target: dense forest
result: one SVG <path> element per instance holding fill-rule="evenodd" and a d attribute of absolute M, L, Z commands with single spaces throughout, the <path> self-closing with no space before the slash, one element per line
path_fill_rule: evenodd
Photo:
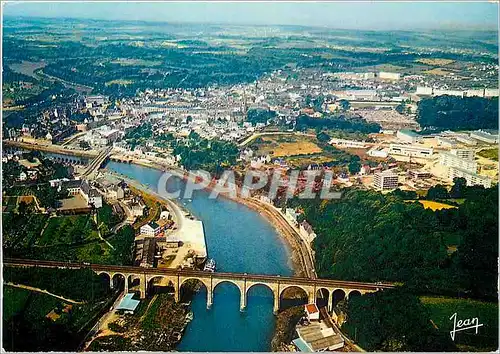
<path fill-rule="evenodd" d="M 179 155 L 182 166 L 188 170 L 193 170 L 200 169 L 217 174 L 221 173 L 224 167 L 228 167 L 236 164 L 236 160 L 239 155 L 239 149 L 234 143 L 217 140 L 211 140 L 200 138 L 197 133 L 192 132 L 186 141 L 177 142 L 174 147 L 174 155 Z"/>
<path fill-rule="evenodd" d="M 340 200 L 306 200 L 292 199 L 289 206 L 298 207 L 302 212 L 301 219 L 306 218 L 317 234 L 314 244 L 317 276 L 351 281 L 392 282 L 400 286 L 394 289 L 351 298 L 340 302 L 339 309 L 346 315 L 347 321 L 341 328 L 367 351 L 448 351 L 457 349 L 444 328 L 438 330 L 430 320 L 438 318 L 435 311 L 431 318 L 428 306 L 423 306 L 421 300 L 424 295 L 440 299 L 447 295 L 454 303 L 445 308 L 446 327 L 450 315 L 457 311 L 460 301 L 470 309 L 470 299 L 479 299 L 481 306 L 489 308 L 482 315 L 489 318 L 489 326 L 480 337 L 472 335 L 460 337 L 461 343 L 489 350 L 498 346 L 498 321 L 494 304 L 483 301 L 497 301 L 498 219 L 498 188 L 466 187 L 462 179 L 457 179 L 450 191 L 439 185 L 436 191 L 430 191 L 424 199 L 461 198 L 448 200 L 459 207 L 434 211 L 425 208 L 417 201 L 409 199 L 415 195 L 397 190 L 387 195 L 371 191 L 347 190 Z M 435 300 L 431 308 L 436 311 L 436 304 L 443 300 Z"/>
<path fill-rule="evenodd" d="M 319 276 L 361 281 L 384 281 L 401 282 L 416 292 L 465 296 L 488 299 L 496 298 L 498 242 L 497 238 L 498 222 L 498 188 L 485 189 L 476 187 L 466 187 L 471 189 L 462 205 L 455 209 L 428 210 L 418 203 L 406 202 L 397 195 L 384 195 L 371 191 L 348 190 L 340 200 L 291 200 L 292 205 L 299 206 L 303 211 L 303 216 L 310 222 L 318 236 L 313 243 L 316 254 L 316 267 Z M 453 252 L 451 246 L 457 246 L 457 251 Z"/>
<path fill-rule="evenodd" d="M 297 118 L 296 127 L 297 130 L 301 131 L 312 128 L 313 129 L 319 128 L 320 129 L 332 129 L 341 130 L 354 133 L 355 132 L 363 133 L 367 134 L 380 132 L 381 126 L 375 123 L 369 123 L 360 118 L 352 118 L 348 119 L 342 115 L 325 117 L 321 119 L 313 118 L 306 115 L 302 115 Z"/>
<path fill-rule="evenodd" d="M 429 315 L 426 309 L 417 297 L 404 289 L 397 288 L 354 298 L 346 303 L 346 311 L 349 317 L 342 329 L 346 331 L 350 337 L 355 339 L 365 350 L 370 351 L 396 352 L 411 351 L 433 352 L 446 351 L 456 351 L 457 349 L 447 333 L 439 332 L 434 328 L 429 320 Z"/>
<path fill-rule="evenodd" d="M 264 109 L 256 108 L 254 109 L 249 109 L 247 112 L 247 121 L 252 123 L 253 126 L 257 123 L 262 123 L 266 124 L 269 119 L 275 118 L 277 112 L 273 111 Z"/>
<path fill-rule="evenodd" d="M 444 95 L 436 97 L 422 99 L 419 103 L 417 114 L 417 120 L 420 125 L 425 128 L 460 130 L 475 129 L 498 129 L 498 98 L 464 97 L 465 98 Z"/>

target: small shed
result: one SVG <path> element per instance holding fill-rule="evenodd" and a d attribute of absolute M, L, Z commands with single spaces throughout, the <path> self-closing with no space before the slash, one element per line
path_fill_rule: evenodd
<path fill-rule="evenodd" d="M 138 305 L 139 305 L 140 301 L 138 300 L 133 299 L 134 293 L 129 293 L 124 296 L 124 297 L 120 302 L 116 309 L 118 311 L 122 311 L 126 313 L 133 314 Z"/>

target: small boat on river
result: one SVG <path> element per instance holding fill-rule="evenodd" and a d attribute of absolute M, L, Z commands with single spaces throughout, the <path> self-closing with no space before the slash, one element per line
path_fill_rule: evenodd
<path fill-rule="evenodd" d="M 216 269 L 216 265 L 215 260 L 212 259 L 208 259 L 204 267 L 204 271 L 215 272 Z"/>

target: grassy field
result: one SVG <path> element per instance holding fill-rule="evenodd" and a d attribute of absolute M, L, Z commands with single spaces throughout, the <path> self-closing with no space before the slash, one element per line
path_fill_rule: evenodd
<path fill-rule="evenodd" d="M 419 59 L 415 60 L 416 62 L 425 64 L 429 65 L 442 66 L 448 65 L 453 63 L 456 61 L 449 59 L 442 59 L 438 58 L 434 59 L 426 58 L 422 58 L 424 59 Z"/>
<path fill-rule="evenodd" d="M 437 210 L 445 209 L 458 208 L 455 206 L 443 203 L 427 200 L 419 200 L 419 202 L 423 205 L 425 209 L 430 209 L 434 211 Z"/>
<path fill-rule="evenodd" d="M 482 150 L 477 154 L 480 155 L 482 157 L 496 161 L 498 161 L 498 149 L 496 148 L 492 148 L 494 149 L 488 149 Z"/>
<path fill-rule="evenodd" d="M 423 74 L 433 75 L 440 76 L 444 76 L 449 74 L 450 73 L 442 68 L 433 68 L 435 69 L 428 70 L 423 72 Z"/>
<path fill-rule="evenodd" d="M 30 291 L 22 289 L 15 288 L 7 286 L 4 286 L 3 295 L 3 320 L 6 321 L 10 320 L 15 314 L 20 312 L 24 307 L 29 298 Z"/>
<path fill-rule="evenodd" d="M 68 244 L 91 239 L 97 239 L 98 236 L 96 231 L 96 227 L 94 222 L 89 215 L 77 215 L 75 216 L 64 216 L 51 218 L 40 239 L 37 245 L 46 245 L 63 243 Z"/>
<path fill-rule="evenodd" d="M 78 344 L 87 330 L 81 330 L 96 313 L 101 310 L 103 303 L 95 303 L 69 306 L 65 302 L 46 294 L 8 286 L 4 286 L 3 293 L 3 336 L 8 339 L 3 342 L 4 348 L 9 351 L 47 351 L 51 350 L 62 351 L 71 351 L 76 350 Z M 52 320 L 47 317 L 50 312 Z"/>
<path fill-rule="evenodd" d="M 116 79 L 106 82 L 105 85 L 107 86 L 115 84 L 120 85 L 125 85 L 123 86 L 129 85 L 133 83 L 133 81 L 131 80 Z"/>
<path fill-rule="evenodd" d="M 420 297 L 421 301 L 428 310 L 432 321 L 439 330 L 445 332 L 448 336 L 453 327 L 453 321 L 449 318 L 455 313 L 457 313 L 457 321 L 467 319 L 478 318 L 480 324 L 484 324 L 479 329 L 478 334 L 475 334 L 475 329 L 466 330 L 456 333 L 455 342 L 458 348 L 462 351 L 493 351 L 498 349 L 498 304 L 494 303 L 463 299 L 459 299 L 440 297 Z"/>
<path fill-rule="evenodd" d="M 266 136 L 257 140 L 260 153 L 271 155 L 273 157 L 281 157 L 314 154 L 322 152 L 322 150 L 311 138 L 298 136 Z"/>

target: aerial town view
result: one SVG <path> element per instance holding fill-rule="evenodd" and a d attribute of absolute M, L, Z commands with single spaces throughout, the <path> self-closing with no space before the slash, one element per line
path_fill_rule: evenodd
<path fill-rule="evenodd" d="M 302 3 L 292 2 L 164 2 L 8 2 L 2 5 L 2 350 L 23 352 L 60 351 L 309 352 L 335 351 L 346 352 L 489 352 L 498 350 L 498 189 L 499 109 L 498 2 L 441 3 L 437 2 Z"/>

